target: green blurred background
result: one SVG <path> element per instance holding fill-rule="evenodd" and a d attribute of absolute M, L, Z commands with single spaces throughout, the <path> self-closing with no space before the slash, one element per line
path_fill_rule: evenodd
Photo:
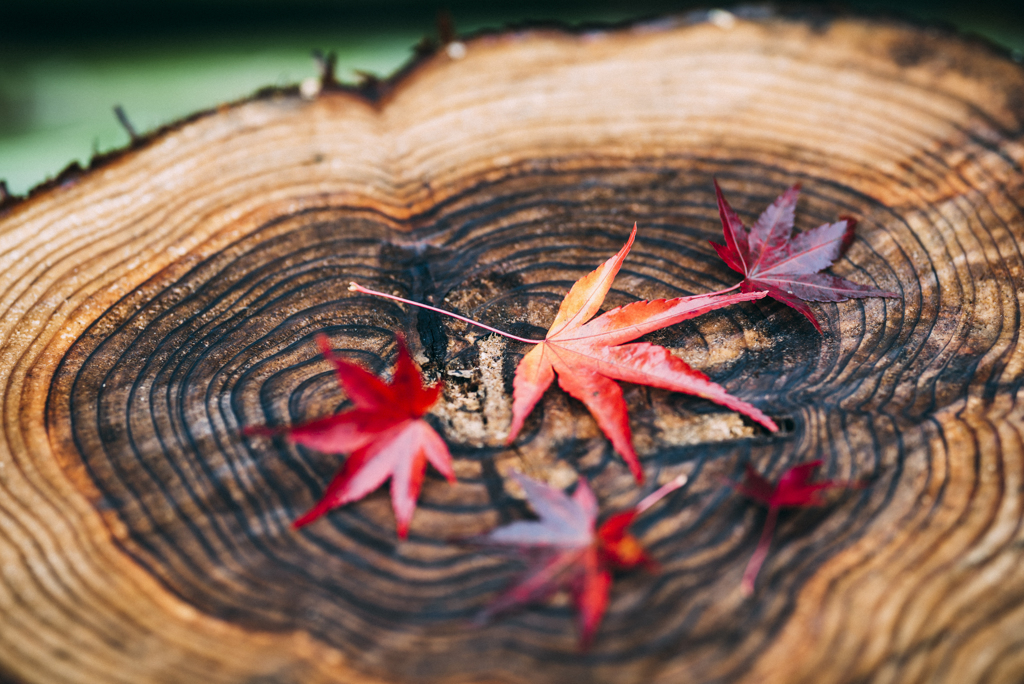
<path fill-rule="evenodd" d="M 22 194 L 76 160 L 84 165 L 94 153 L 124 146 L 130 140 L 111 110 L 121 104 L 138 132 L 145 132 L 193 112 L 248 95 L 262 86 L 294 84 L 317 73 L 311 50 L 336 51 L 340 80 L 355 81 L 354 69 L 386 77 L 411 57 L 412 47 L 424 37 L 436 35 L 438 12 L 447 11 L 459 33 L 533 21 L 614 22 L 711 7 L 707 2 L 636 0 L 483 2 L 403 0 L 155 0 L 146 5 L 126 0 L 0 0 L 0 175 L 12 193 Z M 918 22 L 946 24 L 982 36 L 1006 48 L 1019 62 L 1024 51 L 1024 2 L 904 0 L 898 3 L 852 0 L 845 4 L 805 3 L 800 10 L 811 14 L 845 12 L 902 16 Z"/>

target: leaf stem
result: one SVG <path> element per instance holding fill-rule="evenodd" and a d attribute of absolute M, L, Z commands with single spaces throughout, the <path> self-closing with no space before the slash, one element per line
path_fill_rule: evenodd
<path fill-rule="evenodd" d="M 744 595 L 749 596 L 753 595 L 755 581 L 763 563 L 767 556 L 775 526 L 777 521 L 779 510 L 777 506 L 769 507 L 762 534 L 757 547 L 746 568 L 743 577 L 741 587 Z"/>
<path fill-rule="evenodd" d="M 707 296 L 724 294 L 732 291 L 740 287 L 743 281 L 741 281 L 726 289 L 721 290 L 709 293 L 707 293 Z"/>
<path fill-rule="evenodd" d="M 635 507 L 637 514 L 644 512 L 662 498 L 671 492 L 685 485 L 689 477 L 685 474 L 681 474 L 652 493 L 640 501 Z"/>
<path fill-rule="evenodd" d="M 433 306 L 366 288 L 354 282 L 350 282 L 348 290 L 393 300 L 420 308 L 426 309 L 441 314 L 454 318 L 475 326 L 517 341 L 529 344 L 539 344 L 546 341 L 520 337 L 478 322 L 468 318 Z"/>
<path fill-rule="evenodd" d="M 348 290 L 356 292 L 381 297 L 438 313 L 503 336 L 510 339 L 529 344 L 539 344 L 547 341 L 520 337 L 454 313 L 419 302 L 367 288 L 353 281 L 349 285 Z M 701 295 L 709 297 L 730 292 L 740 287 L 742 281 L 729 288 Z M 682 482 L 677 486 L 682 486 Z"/>

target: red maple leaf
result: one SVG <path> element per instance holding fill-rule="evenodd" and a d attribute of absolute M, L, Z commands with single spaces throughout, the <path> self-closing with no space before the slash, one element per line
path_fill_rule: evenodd
<path fill-rule="evenodd" d="M 350 454 L 347 460 L 332 480 L 318 503 L 292 524 L 297 528 L 310 523 L 332 509 L 362 498 L 391 478 L 392 504 L 396 519 L 398 537 L 405 539 L 414 511 L 428 461 L 451 482 L 455 481 L 450 454 L 444 441 L 422 417 L 436 401 L 442 389 L 441 383 L 426 388 L 402 338 L 398 336 L 398 356 L 391 384 L 385 384 L 381 379 L 359 366 L 335 356 L 326 336 L 318 335 L 316 339 L 323 355 L 334 367 L 339 383 L 354 406 L 342 412 L 303 424 L 284 428 L 250 427 L 244 433 L 268 435 L 284 434 L 293 442 L 325 452 Z"/>
<path fill-rule="evenodd" d="M 753 593 L 757 575 L 768 553 L 779 510 L 783 508 L 824 506 L 826 503 L 820 494 L 825 490 L 837 488 L 859 487 L 860 483 L 852 483 L 828 480 L 812 483 L 808 483 L 812 474 L 822 463 L 821 459 L 788 468 L 775 486 L 755 471 L 750 464 L 746 464 L 745 477 L 742 483 L 730 483 L 738 492 L 768 507 L 768 512 L 758 545 L 745 570 L 742 581 L 742 591 L 749 596 Z"/>
<path fill-rule="evenodd" d="M 613 569 L 632 569 L 642 564 L 653 570 L 656 566 L 628 528 L 635 518 L 665 495 L 686 483 L 686 476 L 680 476 L 644 499 L 632 509 L 613 515 L 595 530 L 598 507 L 596 498 L 584 479 L 580 479 L 571 498 L 562 491 L 531 479 L 513 471 L 511 476 L 523 487 L 530 505 L 539 517 L 538 521 L 517 521 L 471 541 L 479 545 L 510 547 L 531 560 L 531 567 L 523 576 L 479 614 L 478 620 L 484 622 L 496 615 L 524 605 L 544 601 L 561 589 L 568 589 L 578 613 L 581 648 L 589 646 L 606 610 Z"/>
<path fill-rule="evenodd" d="M 850 246 L 857 221 L 850 217 L 793 236 L 795 207 L 799 193 L 799 185 L 794 185 L 765 210 L 749 231 L 729 205 L 715 180 L 715 188 L 726 244 L 710 243 L 729 267 L 745 276 L 740 288 L 742 292 L 766 291 L 769 296 L 793 308 L 805 316 L 820 333 L 822 329 L 806 301 L 837 302 L 855 298 L 878 297 L 899 298 L 898 294 L 858 284 L 820 271 L 830 266 Z"/>
<path fill-rule="evenodd" d="M 777 425 L 756 407 L 729 394 L 720 386 L 663 347 L 648 343 L 623 344 L 646 334 L 731 304 L 763 298 L 765 292 L 728 293 L 732 289 L 695 296 L 637 302 L 611 310 L 590 321 L 600 308 L 635 238 L 637 229 L 636 224 L 624 248 L 599 267 L 576 282 L 566 296 L 544 340 L 524 339 L 438 308 L 351 284 L 349 290 L 391 299 L 447 315 L 518 341 L 535 345 L 520 361 L 513 382 L 512 422 L 507 441 L 511 445 L 522 428 L 525 420 L 557 375 L 560 387 L 587 407 L 617 452 L 622 456 L 638 482 L 643 481 L 643 472 L 633 445 L 626 404 L 617 380 L 701 396 L 747 416 L 775 432 Z"/>

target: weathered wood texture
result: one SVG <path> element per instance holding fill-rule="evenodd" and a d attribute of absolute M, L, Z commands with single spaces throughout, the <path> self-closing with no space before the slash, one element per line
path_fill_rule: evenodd
<path fill-rule="evenodd" d="M 1024 679 L 1024 467 L 1021 340 L 1024 71 L 984 45 L 907 26 L 847 19 L 814 23 L 777 17 L 711 24 L 697 19 L 578 34 L 539 31 L 474 38 L 460 60 L 442 51 L 388 86 L 379 101 L 336 90 L 309 102 L 284 92 L 224 108 L 167 131 L 104 165 L 0 210 L 0 612 L 0 674 L 25 682 L 958 682 L 1018 682 Z M 855 245 L 833 272 L 900 293 L 903 298 L 815 305 L 826 330 L 820 338 L 801 316 L 769 300 L 716 312 L 653 336 L 788 426 L 769 436 L 705 401 L 628 388 L 638 448 L 650 480 L 689 471 L 691 483 L 636 526 L 663 569 L 621 577 L 592 651 L 578 654 L 571 607 L 558 600 L 474 629 L 468 622 L 520 568 L 514 560 L 447 542 L 528 514 L 503 488 L 500 473 L 513 466 L 564 485 L 585 472 L 607 512 L 633 503 L 640 494 L 584 410 L 553 389 L 513 449 L 504 449 L 511 373 L 524 348 L 345 290 L 351 279 L 453 308 L 519 333 L 542 334 L 568 284 L 619 248 L 635 220 L 641 233 L 607 304 L 709 291 L 736 281 L 706 243 L 720 232 L 710 180 L 716 176 L 741 214 L 750 219 L 790 183 L 802 182 L 801 230 L 846 213 L 862 218 Z M 379 492 L 297 533 L 288 524 L 318 497 L 340 459 L 239 433 L 244 424 L 297 422 L 335 410 L 344 402 L 311 340 L 321 330 L 347 355 L 383 372 L 393 357 L 393 331 L 406 331 L 427 372 L 449 383 L 437 420 L 459 463 L 457 486 L 429 476 L 408 542 L 397 543 L 387 493 Z M 754 597 L 743 598 L 738 585 L 764 515 L 721 484 L 750 460 L 771 474 L 817 456 L 830 476 L 871 481 L 828 508 L 784 516 Z"/>

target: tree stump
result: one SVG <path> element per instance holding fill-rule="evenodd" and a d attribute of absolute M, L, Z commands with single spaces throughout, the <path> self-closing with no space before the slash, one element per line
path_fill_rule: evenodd
<path fill-rule="evenodd" d="M 196 116 L 0 210 L 0 386 L 4 412 L 0 442 L 0 674 L 13 681 L 56 682 L 1017 682 L 1024 678 L 1024 539 L 1021 299 L 1024 288 L 1024 70 L 990 47 L 942 32 L 870 20 L 730 15 L 719 12 L 607 30 L 533 30 L 479 37 L 429 56 L 370 93 L 328 87 L 312 100 L 286 89 Z M 636 220 L 641 232 L 605 306 L 716 290 L 738 280 L 706 243 L 720 235 L 711 178 L 716 177 L 740 215 L 750 220 L 789 184 L 802 183 L 798 230 L 850 213 L 860 219 L 856 242 L 832 272 L 902 296 L 814 306 L 825 329 L 821 336 L 797 313 L 770 300 L 723 309 L 650 336 L 786 426 L 773 435 L 708 402 L 640 387 L 625 388 L 638 450 L 651 482 L 688 472 L 688 483 L 634 528 L 662 568 L 619 577 L 593 648 L 578 652 L 571 604 L 559 598 L 476 628 L 470 621 L 522 569 L 515 559 L 450 542 L 530 514 L 501 476 L 512 467 L 564 487 L 585 474 L 606 513 L 632 505 L 642 494 L 582 406 L 551 389 L 513 447 L 505 447 L 512 373 L 525 348 L 449 320 L 346 291 L 351 280 L 457 311 L 520 334 L 542 335 L 570 284 L 619 248 Z M 397 541 L 386 489 L 296 532 L 289 524 L 318 498 L 342 458 L 240 433 L 243 425 L 295 423 L 335 411 L 345 402 L 311 339 L 320 331 L 347 357 L 383 374 L 391 365 L 396 331 L 404 332 L 428 376 L 447 382 L 433 420 L 451 446 L 460 480 L 453 486 L 430 473 L 407 542 Z M 821 457 L 825 476 L 869 482 L 824 508 L 783 515 L 754 596 L 738 588 L 765 514 L 722 484 L 750 462 L 769 474 Z"/>

